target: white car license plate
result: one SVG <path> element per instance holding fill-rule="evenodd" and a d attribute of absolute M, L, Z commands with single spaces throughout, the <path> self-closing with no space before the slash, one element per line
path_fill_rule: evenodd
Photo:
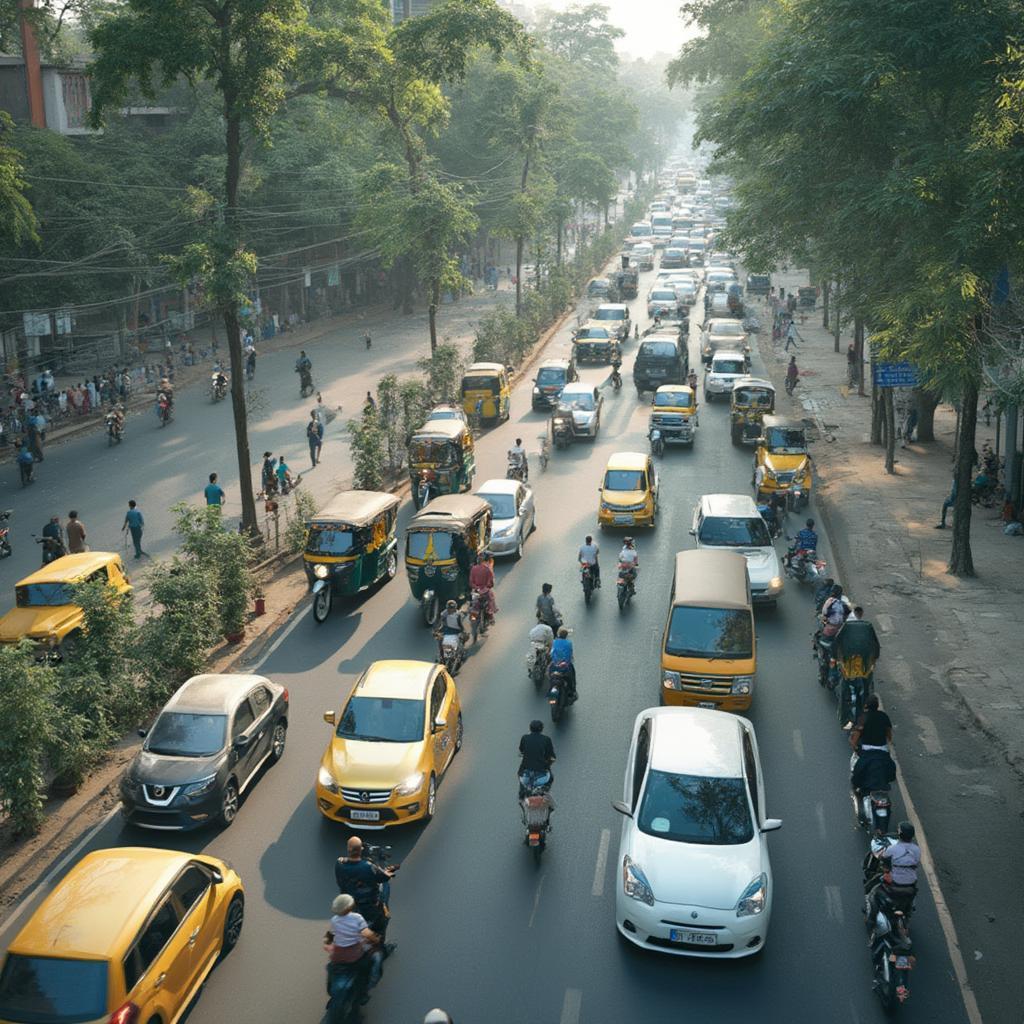
<path fill-rule="evenodd" d="M 350 818 L 354 820 L 376 821 L 380 821 L 380 812 L 377 810 L 366 810 L 352 809 L 349 813 Z"/>
<path fill-rule="evenodd" d="M 696 932 L 670 929 L 670 941 L 691 944 L 713 946 L 717 944 L 716 937 L 713 933 Z"/>
<path fill-rule="evenodd" d="M 634 520 L 633 515 L 614 515 L 614 522 L 617 524 L 632 524 Z"/>
<path fill-rule="evenodd" d="M 717 702 L 709 701 L 700 701 L 697 706 L 700 708 L 709 709 L 718 709 L 719 706 Z"/>

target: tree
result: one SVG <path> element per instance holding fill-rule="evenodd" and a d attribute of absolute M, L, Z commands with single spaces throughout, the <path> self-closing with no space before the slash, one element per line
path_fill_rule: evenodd
<path fill-rule="evenodd" d="M 614 71 L 619 59 L 615 50 L 615 41 L 625 35 L 623 30 L 610 24 L 607 19 L 609 8 L 604 4 L 593 3 L 582 5 L 573 5 L 560 12 L 548 12 L 540 24 L 540 32 L 549 49 L 568 63 L 581 67 L 589 73 Z"/>
<path fill-rule="evenodd" d="M 13 130 L 13 121 L 6 112 L 0 111 L 0 241 L 12 242 L 16 245 L 26 241 L 38 242 L 37 221 L 31 204 L 25 195 L 27 186 L 24 180 L 22 156 L 7 140 Z"/>
<path fill-rule="evenodd" d="M 375 408 L 368 405 L 362 411 L 360 419 L 349 421 L 348 426 L 354 468 L 353 473 L 353 487 L 357 489 L 370 490 L 381 490 L 384 483 L 384 469 L 387 459 L 387 441 L 385 429 Z"/>
<path fill-rule="evenodd" d="M 112 16 L 95 24 L 89 35 L 96 54 L 90 68 L 93 96 L 92 120 L 98 127 L 108 110 L 120 108 L 134 84 L 148 97 L 154 96 L 157 84 L 168 86 L 180 78 L 212 81 L 221 99 L 226 158 L 220 223 L 204 239 L 194 242 L 177 268 L 206 275 L 202 283 L 224 319 L 230 358 L 232 399 L 242 507 L 242 527 L 252 536 L 258 535 L 247 429 L 239 315 L 241 279 L 255 270 L 255 258 L 245 248 L 239 225 L 239 195 L 245 130 L 265 137 L 274 114 L 285 99 L 285 79 L 296 55 L 296 38 L 305 25 L 305 8 L 301 0 L 126 0 Z"/>

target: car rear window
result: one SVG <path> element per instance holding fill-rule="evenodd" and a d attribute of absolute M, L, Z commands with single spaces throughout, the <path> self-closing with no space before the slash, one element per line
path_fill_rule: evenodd
<path fill-rule="evenodd" d="M 108 964 L 102 961 L 22 956 L 17 954 L 9 954 L 0 977 L 0 1019 L 28 1024 L 77 1024 L 108 1016 L 107 987 Z"/>
<path fill-rule="evenodd" d="M 652 291 L 650 298 L 653 301 L 674 301 L 676 297 L 675 290 L 663 289 Z"/>
<path fill-rule="evenodd" d="M 623 309 L 600 308 L 595 312 L 594 319 L 599 320 L 608 321 L 625 320 L 627 316 L 627 311 Z"/>
<path fill-rule="evenodd" d="M 463 391 L 487 391 L 493 394 L 497 394 L 500 386 L 499 378 L 493 375 L 486 376 L 468 376 L 463 378 L 462 385 Z"/>
<path fill-rule="evenodd" d="M 712 365 L 711 372 L 715 374 L 742 374 L 745 372 L 743 360 L 715 360 Z"/>
<path fill-rule="evenodd" d="M 677 357 L 678 353 L 678 348 L 673 342 L 667 341 L 659 341 L 655 342 L 646 342 L 642 344 L 638 352 L 637 360 L 650 359 L 673 359 Z"/>
<path fill-rule="evenodd" d="M 744 780 L 740 778 L 714 778 L 671 773 L 653 769 L 649 771 L 638 818 L 639 829 L 646 834 L 669 840 L 706 845 L 738 845 L 750 842 L 753 837 L 753 826 Z"/>
<path fill-rule="evenodd" d="M 711 325 L 709 329 L 709 333 L 716 336 L 743 337 L 747 333 L 740 322 L 720 322 Z"/>

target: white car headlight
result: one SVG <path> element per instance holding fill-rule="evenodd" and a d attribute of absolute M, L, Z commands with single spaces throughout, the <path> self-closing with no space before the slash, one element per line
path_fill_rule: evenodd
<path fill-rule="evenodd" d="M 324 766 L 320 766 L 318 773 L 318 779 L 319 785 L 330 792 L 335 793 L 340 792 L 340 787 L 331 774 Z"/>
<path fill-rule="evenodd" d="M 735 695 L 746 695 L 750 694 L 753 680 L 751 676 L 735 676 L 732 682 L 731 689 L 731 693 Z"/>
<path fill-rule="evenodd" d="M 327 565 L 318 563 L 314 567 L 313 572 L 317 579 L 326 579 L 329 574 L 329 569 Z"/>
<path fill-rule="evenodd" d="M 504 526 L 494 531 L 494 536 L 499 537 L 505 537 L 513 533 L 516 527 L 515 521 L 511 521 L 507 526 Z"/>
<path fill-rule="evenodd" d="M 767 897 L 767 875 L 763 873 L 749 883 L 736 904 L 736 913 L 737 917 L 753 916 L 762 913 L 765 908 Z"/>
<path fill-rule="evenodd" d="M 404 779 L 395 788 L 396 795 L 406 796 L 411 795 L 419 791 L 422 786 L 424 779 L 424 772 L 416 772 L 411 774 Z"/>
<path fill-rule="evenodd" d="M 640 867 L 628 855 L 623 857 L 622 871 L 624 895 L 644 903 L 649 906 L 653 906 L 655 901 L 653 891 L 648 880 Z"/>
<path fill-rule="evenodd" d="M 681 690 L 682 688 L 680 673 L 667 670 L 663 672 L 663 684 L 667 689 L 676 690 Z"/>
<path fill-rule="evenodd" d="M 782 577 L 776 576 L 769 581 L 769 590 L 782 590 L 784 583 Z"/>

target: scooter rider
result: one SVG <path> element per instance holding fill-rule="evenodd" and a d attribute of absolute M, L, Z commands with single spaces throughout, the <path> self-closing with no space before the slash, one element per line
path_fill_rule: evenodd
<path fill-rule="evenodd" d="M 534 784 L 538 786 L 550 787 L 553 782 L 552 766 L 556 757 L 551 739 L 543 733 L 543 722 L 536 719 L 530 722 L 529 732 L 521 737 L 519 745 L 521 760 L 518 774 L 520 779 L 520 799 L 524 794 L 525 782 L 529 781 L 529 776 L 534 776 Z"/>
<path fill-rule="evenodd" d="M 335 864 L 335 878 L 340 893 L 349 895 L 354 899 L 356 908 L 366 920 L 368 925 L 384 940 L 389 921 L 382 902 L 380 886 L 392 879 L 397 869 L 393 866 L 381 868 L 363 858 L 363 841 L 357 836 L 351 836 L 347 843 L 346 856 L 338 858 Z M 385 946 L 385 956 L 394 950 L 394 945 Z"/>
<path fill-rule="evenodd" d="M 551 648 L 551 656 L 549 674 L 568 669 L 567 677 L 569 682 L 568 703 L 575 703 L 578 698 L 576 682 L 576 674 L 573 657 L 574 653 L 567 627 L 561 626 Z"/>
<path fill-rule="evenodd" d="M 588 564 L 596 588 L 600 588 L 599 546 L 594 541 L 592 535 L 587 535 L 583 544 L 578 551 L 578 561 L 581 567 Z"/>

